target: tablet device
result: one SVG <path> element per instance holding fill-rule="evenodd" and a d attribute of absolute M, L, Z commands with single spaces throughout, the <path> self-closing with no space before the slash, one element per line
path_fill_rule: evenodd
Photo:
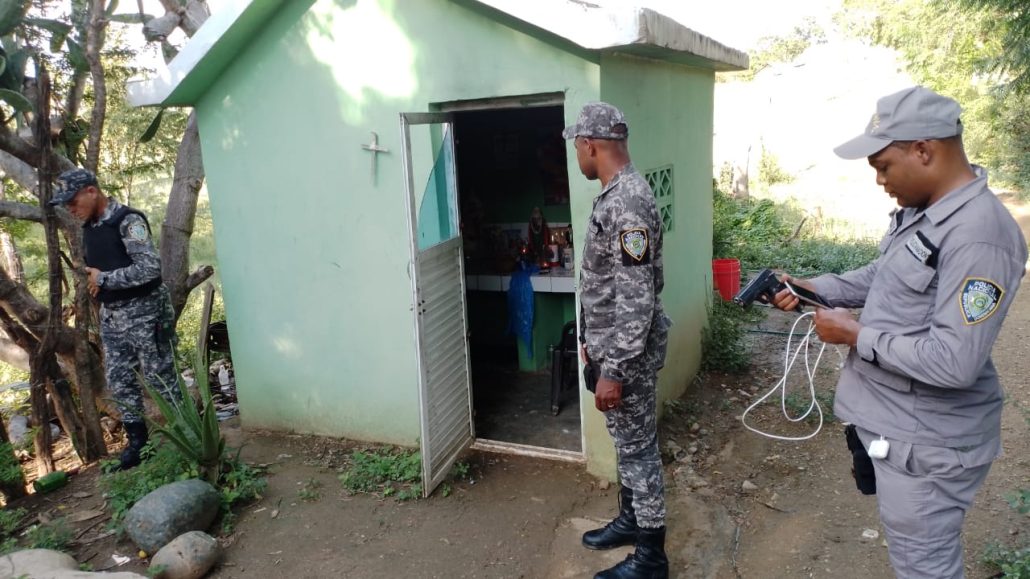
<path fill-rule="evenodd" d="M 789 282 L 784 282 L 784 284 L 790 293 L 799 299 L 802 302 L 817 307 L 832 309 L 832 306 L 821 296 L 816 293 L 799 286 L 794 285 Z"/>

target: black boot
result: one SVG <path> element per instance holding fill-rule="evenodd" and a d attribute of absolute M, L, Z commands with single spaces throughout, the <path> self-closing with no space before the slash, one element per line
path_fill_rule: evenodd
<path fill-rule="evenodd" d="M 632 545 L 636 543 L 638 530 L 633 504 L 633 492 L 631 488 L 622 486 L 619 495 L 619 512 L 618 516 L 602 528 L 589 531 L 583 534 L 582 543 L 586 548 L 598 550 L 605 550 L 627 545 Z"/>
<path fill-rule="evenodd" d="M 115 470 L 127 470 L 139 465 L 141 461 L 140 452 L 148 440 L 148 431 L 145 422 L 140 422 L 136 423 L 123 423 L 128 439 L 128 443 L 120 456 L 120 462 Z"/>
<path fill-rule="evenodd" d="M 620 563 L 611 568 L 596 574 L 594 579 L 668 579 L 668 561 L 664 548 L 666 530 L 664 526 L 654 529 L 640 528 L 637 540 L 635 552 Z"/>

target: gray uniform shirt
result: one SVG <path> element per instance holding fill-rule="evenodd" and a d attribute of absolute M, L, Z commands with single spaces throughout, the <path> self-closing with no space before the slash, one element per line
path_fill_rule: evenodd
<path fill-rule="evenodd" d="M 1003 395 L 990 352 L 1021 281 L 1027 259 L 1027 245 L 1015 221 L 987 186 L 987 172 L 976 166 L 977 178 L 948 194 L 924 211 L 908 208 L 893 212 L 891 226 L 880 245 L 880 257 L 868 266 L 840 275 L 824 275 L 811 280 L 815 290 L 837 307 L 863 307 L 857 346 L 850 351 L 838 384 L 834 411 L 839 417 L 881 435 L 910 443 L 958 448 L 977 446 L 999 437 Z"/>
<path fill-rule="evenodd" d="M 621 382 L 626 382 L 633 363 L 638 361 L 645 350 L 648 335 L 654 323 L 667 323 L 659 296 L 664 284 L 662 261 L 662 237 L 661 224 L 653 194 L 646 181 L 631 164 L 627 164 L 609 182 L 595 199 L 587 231 L 580 273 L 581 331 L 590 359 L 601 362 L 601 376 Z"/>

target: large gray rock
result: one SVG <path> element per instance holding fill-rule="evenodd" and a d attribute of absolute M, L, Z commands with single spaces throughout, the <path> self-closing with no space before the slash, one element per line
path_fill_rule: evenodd
<path fill-rule="evenodd" d="M 145 576 L 129 572 L 103 573 L 95 573 L 80 571 L 78 563 L 70 556 L 62 552 L 43 549 L 28 549 L 14 552 L 0 557 L 0 578 L 53 579 L 88 579 L 96 577 L 102 577 L 106 579 L 146 579 Z"/>
<path fill-rule="evenodd" d="M 217 516 L 220 500 L 217 490 L 209 484 L 198 479 L 192 479 L 168 484 L 157 489 L 145 496 L 132 507 L 127 514 L 124 523 L 127 534 L 146 553 L 155 553 L 173 539 L 189 531 L 205 531 Z"/>
<path fill-rule="evenodd" d="M 179 536 L 159 550 L 151 559 L 150 568 L 157 571 L 151 574 L 157 579 L 198 579 L 204 576 L 217 561 L 220 554 L 220 549 L 216 540 L 205 533 L 198 531 L 192 531 Z"/>

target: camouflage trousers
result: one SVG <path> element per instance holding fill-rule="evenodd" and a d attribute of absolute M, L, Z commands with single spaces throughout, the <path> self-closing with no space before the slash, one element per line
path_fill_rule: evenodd
<path fill-rule="evenodd" d="M 150 295 L 101 305 L 100 314 L 100 331 L 105 355 L 106 377 L 125 423 L 139 423 L 143 421 L 143 392 L 139 376 L 171 403 L 180 399 L 174 363 L 174 351 L 176 340 L 174 329 L 174 314 L 167 289 L 163 284 Z"/>
<path fill-rule="evenodd" d="M 622 386 L 622 403 L 620 407 L 605 413 L 607 428 L 615 443 L 619 478 L 622 485 L 633 490 L 633 505 L 638 525 L 644 528 L 657 528 L 665 525 L 666 510 L 664 496 L 663 470 L 657 436 L 656 396 L 657 372 L 664 364 L 668 333 L 663 329 L 650 334 L 643 359 L 627 375 L 627 381 Z"/>

